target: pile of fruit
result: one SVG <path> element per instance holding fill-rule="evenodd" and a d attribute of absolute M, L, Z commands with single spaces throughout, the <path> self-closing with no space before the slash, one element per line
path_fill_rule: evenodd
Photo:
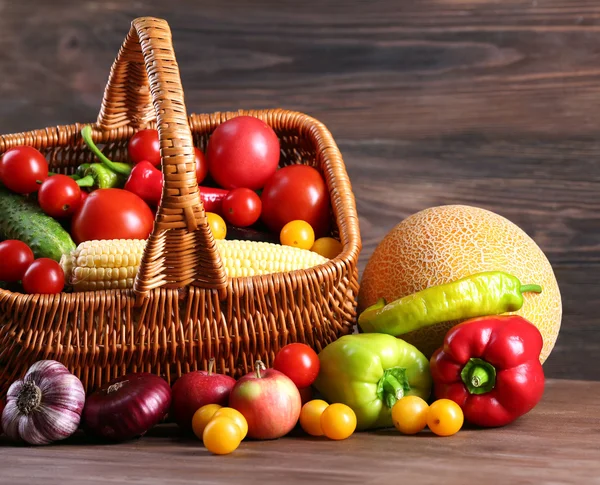
<path fill-rule="evenodd" d="M 7 150 L 0 161 L 0 242 L 0 287 L 22 292 L 48 294 L 60 292 L 132 287 L 147 238 L 153 229 L 155 214 L 163 193 L 163 175 L 160 169 L 161 157 L 158 132 L 152 129 L 140 130 L 127 143 L 128 162 L 116 162 L 108 159 L 93 141 L 91 127 L 87 125 L 82 131 L 82 138 L 97 160 L 92 163 L 82 163 L 72 175 L 51 173 L 46 158 L 32 146 L 20 146 Z M 253 275 L 309 268 L 336 257 L 342 250 L 342 243 L 331 236 L 331 213 L 329 192 L 322 176 L 316 168 L 305 165 L 280 166 L 280 142 L 274 131 L 257 117 L 239 116 L 220 125 L 210 136 L 205 154 L 195 146 L 196 176 L 208 223 L 220 251 L 227 274 L 232 277 Z"/>

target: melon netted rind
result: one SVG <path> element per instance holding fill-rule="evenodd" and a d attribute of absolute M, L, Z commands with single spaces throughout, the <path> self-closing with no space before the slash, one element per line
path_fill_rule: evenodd
<path fill-rule="evenodd" d="M 543 289 L 542 294 L 526 293 L 523 308 L 515 313 L 522 316 L 534 324 L 543 335 L 544 344 L 540 358 L 541 362 L 545 361 L 554 347 L 560 328 L 562 316 L 562 304 L 559 288 L 550 262 L 534 240 L 516 225 L 504 217 L 484 209 L 461 205 L 447 205 L 427 209 L 410 216 L 392 229 L 378 245 L 365 268 L 358 297 L 358 307 L 360 312 L 383 297 L 390 301 L 438 284 L 443 284 L 481 271 L 505 271 L 518 277 L 522 284 L 540 284 Z M 429 357 L 442 343 L 447 330 L 459 322 L 447 322 L 442 324 L 405 334 L 402 338 L 414 345 Z"/>

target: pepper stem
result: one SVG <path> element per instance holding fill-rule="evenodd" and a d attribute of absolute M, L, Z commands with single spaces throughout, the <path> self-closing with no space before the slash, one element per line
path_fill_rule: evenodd
<path fill-rule="evenodd" d="M 484 394 L 490 391 L 495 387 L 496 377 L 496 368 L 488 362 L 478 358 L 471 358 L 463 368 L 461 372 L 461 378 L 470 394 Z"/>
<path fill-rule="evenodd" d="M 533 284 L 529 284 L 527 285 L 523 285 L 519 288 L 521 293 L 530 292 L 541 293 L 542 289 L 541 285 Z"/>
<path fill-rule="evenodd" d="M 215 362 L 215 358 L 210 358 L 208 365 L 208 374 L 209 376 L 213 374 L 212 373 L 214 366 Z"/>
<path fill-rule="evenodd" d="M 397 401 L 406 395 L 410 388 L 406 374 L 406 369 L 401 367 L 394 367 L 384 371 L 383 375 L 378 384 L 377 393 L 378 398 L 382 400 L 387 407 L 387 408 L 391 409 Z"/>
<path fill-rule="evenodd" d="M 22 414 L 27 415 L 36 410 L 41 403 L 42 397 L 41 389 L 32 381 L 25 381 L 19 393 L 17 400 L 17 407 Z"/>
<path fill-rule="evenodd" d="M 92 129 L 90 125 L 86 125 L 81 131 L 81 135 L 84 141 L 88 147 L 98 158 L 104 164 L 110 169 L 114 172 L 122 175 L 129 176 L 133 167 L 129 165 L 130 164 L 114 162 L 108 159 L 100 150 L 94 143 L 92 139 Z"/>
<path fill-rule="evenodd" d="M 77 180 L 76 181 L 77 185 L 81 187 L 90 187 L 94 186 L 95 181 L 91 174 Z"/>
<path fill-rule="evenodd" d="M 266 370 L 266 366 L 265 365 L 261 360 L 257 360 L 255 363 L 255 373 L 257 378 L 259 379 L 262 377 L 260 371 L 262 370 Z"/>

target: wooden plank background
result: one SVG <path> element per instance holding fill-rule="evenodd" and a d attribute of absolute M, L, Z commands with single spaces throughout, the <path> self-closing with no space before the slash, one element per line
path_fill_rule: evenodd
<path fill-rule="evenodd" d="M 545 366 L 548 376 L 599 380 L 595 363 L 600 347 L 599 317 L 600 313 L 600 133 L 600 4 L 595 0 L 402 0 L 328 2 L 321 0 L 297 2 L 276 0 L 130 1 L 4 1 L 0 2 L 0 132 L 7 133 L 54 125 L 95 121 L 109 69 L 133 17 L 149 15 L 165 18 L 171 25 L 189 112 L 207 112 L 245 108 L 282 107 L 306 112 L 327 124 L 342 150 L 355 191 L 364 246 L 361 269 L 383 234 L 405 217 L 427 207 L 450 203 L 471 204 L 495 211 L 519 225 L 537 241 L 553 264 L 563 296 L 564 309 L 563 326 L 556 348 Z"/>

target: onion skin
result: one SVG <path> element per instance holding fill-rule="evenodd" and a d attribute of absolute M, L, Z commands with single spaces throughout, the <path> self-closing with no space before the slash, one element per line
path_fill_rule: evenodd
<path fill-rule="evenodd" d="M 0 417 L 1 417 L 3 410 L 5 406 L 5 405 L 4 401 L 0 400 Z M 0 436 L 3 432 L 3 431 L 1 423 L 1 418 L 0 420 Z"/>
<path fill-rule="evenodd" d="M 159 376 L 149 373 L 134 373 L 115 379 L 89 396 L 82 415 L 83 427 L 88 434 L 111 441 L 125 441 L 141 436 L 163 419 L 167 413 L 171 403 L 171 389 L 167 382 Z"/>
<path fill-rule="evenodd" d="M 78 429 L 85 400 L 85 392 L 81 381 L 68 370 L 64 365 L 52 360 L 42 360 L 33 364 L 27 372 L 22 380 L 15 381 L 8 390 L 5 408 L 2 413 L 2 429 L 13 440 L 19 442 L 25 442 L 32 445 L 43 445 L 68 438 Z"/>

